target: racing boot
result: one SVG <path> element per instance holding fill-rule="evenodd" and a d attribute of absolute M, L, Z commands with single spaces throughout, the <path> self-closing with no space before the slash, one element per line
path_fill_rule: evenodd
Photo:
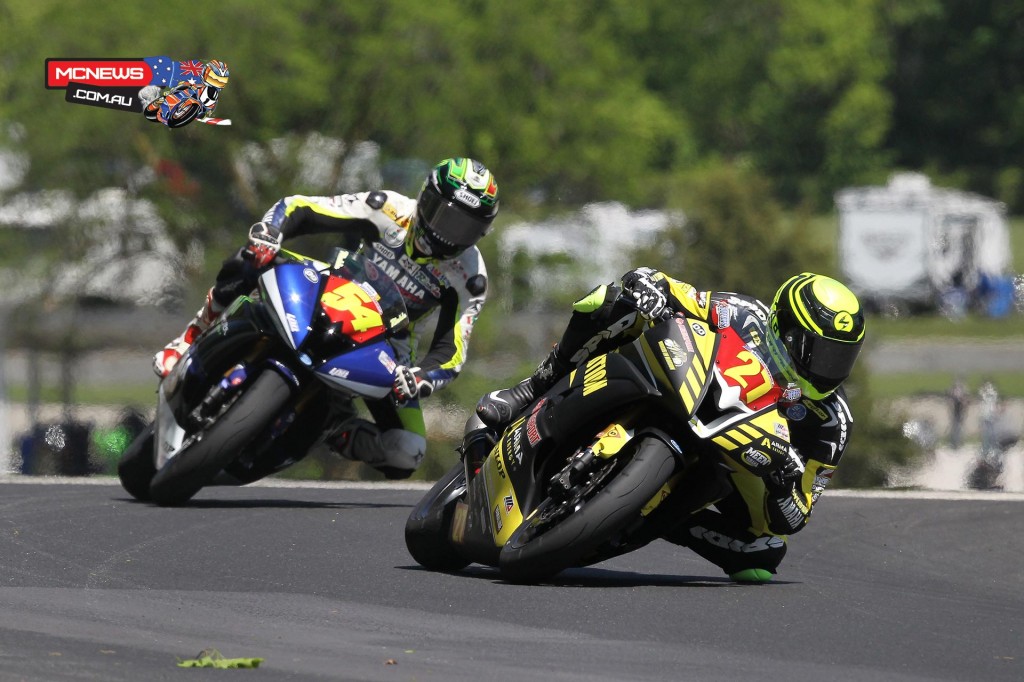
<path fill-rule="evenodd" d="M 560 357 L 557 344 L 540 364 L 531 376 L 513 387 L 491 392 L 480 399 L 476 408 L 476 413 L 485 424 L 500 431 L 517 415 L 570 370 L 572 366 L 570 362 Z"/>
<path fill-rule="evenodd" d="M 395 480 L 408 478 L 420 464 L 426 452 L 426 440 L 423 436 L 408 430 L 397 428 L 383 431 L 373 422 L 357 417 L 345 420 L 334 434 L 326 440 L 328 447 L 337 454 L 347 459 L 363 462 L 384 474 L 385 478 Z"/>
<path fill-rule="evenodd" d="M 210 327 L 223 311 L 225 307 L 214 301 L 212 287 L 207 293 L 206 300 L 204 304 L 182 334 L 173 340 L 154 356 L 154 371 L 158 377 L 163 378 L 167 376 L 197 336 Z"/>

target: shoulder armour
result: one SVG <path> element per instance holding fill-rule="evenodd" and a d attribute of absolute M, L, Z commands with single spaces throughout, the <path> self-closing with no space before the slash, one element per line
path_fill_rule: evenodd
<path fill-rule="evenodd" d="M 478 296 L 485 292 L 487 287 L 487 280 L 486 275 L 478 274 L 469 278 L 466 283 L 466 287 L 471 295 Z"/>

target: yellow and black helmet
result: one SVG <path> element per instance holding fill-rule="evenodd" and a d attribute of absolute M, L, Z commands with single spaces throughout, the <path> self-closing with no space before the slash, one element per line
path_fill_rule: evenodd
<path fill-rule="evenodd" d="M 779 289 L 773 299 L 770 329 L 787 351 L 796 375 L 795 379 L 806 397 L 819 400 L 830 394 L 848 378 L 863 344 L 866 326 L 862 308 L 855 294 L 843 284 L 826 276 L 806 272 L 788 279 Z"/>

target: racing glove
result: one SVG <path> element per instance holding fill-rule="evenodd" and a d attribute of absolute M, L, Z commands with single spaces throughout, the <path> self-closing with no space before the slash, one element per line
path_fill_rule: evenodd
<path fill-rule="evenodd" d="M 782 462 L 765 477 L 766 488 L 774 494 L 785 494 L 791 490 L 794 483 L 802 477 L 806 468 L 804 462 L 795 448 L 790 447 L 786 456 L 782 458 Z"/>
<path fill-rule="evenodd" d="M 637 268 L 625 274 L 622 279 L 624 293 L 632 298 L 638 311 L 644 318 L 649 320 L 659 318 L 665 313 L 668 303 L 667 298 L 651 276 L 654 271 L 647 268 Z"/>
<path fill-rule="evenodd" d="M 400 403 L 429 396 L 433 392 L 434 383 L 428 379 L 422 369 L 417 367 L 398 366 L 395 371 L 395 379 L 393 387 L 393 392 Z"/>
<path fill-rule="evenodd" d="M 280 230 L 268 222 L 259 222 L 252 225 L 249 232 L 248 243 L 243 252 L 243 257 L 250 261 L 258 268 L 262 268 L 268 265 L 275 257 L 280 248 L 281 238 Z"/>

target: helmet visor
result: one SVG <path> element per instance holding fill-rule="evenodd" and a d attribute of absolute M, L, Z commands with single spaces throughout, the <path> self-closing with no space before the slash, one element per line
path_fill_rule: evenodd
<path fill-rule="evenodd" d="M 806 329 L 798 328 L 791 331 L 791 339 L 787 339 L 787 347 L 799 373 L 809 380 L 814 387 L 823 392 L 827 393 L 834 390 L 849 377 L 861 348 L 861 342 L 844 342 L 822 337 Z"/>
<path fill-rule="evenodd" d="M 453 256 L 476 244 L 489 230 L 490 220 L 475 216 L 465 211 L 428 188 L 420 194 L 417 209 L 417 236 L 427 241 L 432 252 L 427 255 L 438 256 Z"/>

